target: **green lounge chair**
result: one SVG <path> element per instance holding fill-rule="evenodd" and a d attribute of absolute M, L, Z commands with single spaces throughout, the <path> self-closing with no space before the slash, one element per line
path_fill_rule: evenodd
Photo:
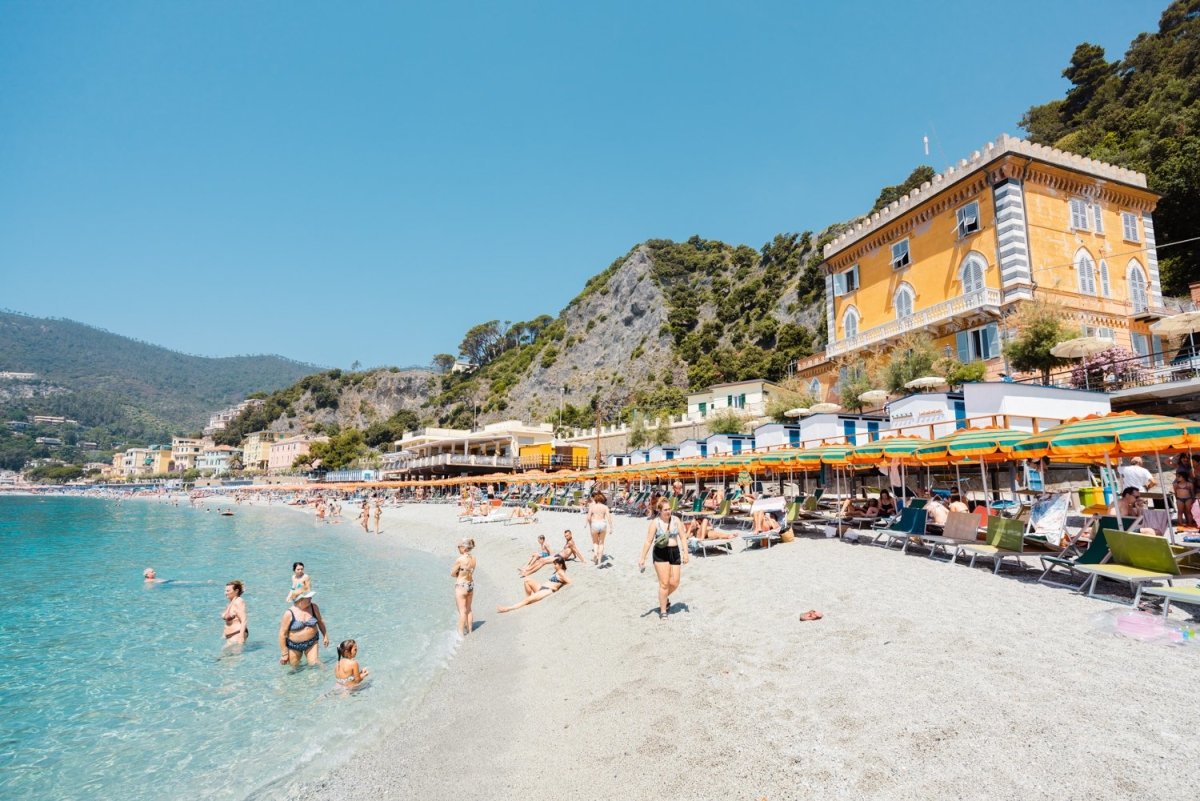
<path fill-rule="evenodd" d="M 1105 529 L 1104 533 L 1112 559 L 1101 564 L 1075 565 L 1073 569 L 1090 577 L 1079 589 L 1088 588 L 1088 597 L 1094 597 L 1096 585 L 1101 578 L 1127 583 L 1134 592 L 1133 605 L 1138 605 L 1144 584 L 1154 581 L 1165 581 L 1169 586 L 1177 578 L 1200 578 L 1200 569 L 1180 566 L 1177 554 L 1165 538 L 1154 535 L 1147 535 L 1114 529 Z"/>
<path fill-rule="evenodd" d="M 873 543 L 877 543 L 882 538 L 886 538 L 885 547 L 890 547 L 893 542 L 902 541 L 906 550 L 908 540 L 915 536 L 923 536 L 926 530 L 927 512 L 923 509 L 907 507 L 901 511 L 900 515 L 889 527 L 875 529 L 865 533 L 874 533 Z"/>
<path fill-rule="evenodd" d="M 981 556 L 992 560 L 994 564 L 993 572 L 997 574 L 1005 559 L 1013 559 L 1020 566 L 1022 556 L 1026 555 L 1024 551 L 1024 523 L 1018 520 L 994 517 L 989 518 L 985 543 L 963 543 L 955 546 L 951 561 L 956 562 L 959 555 L 970 556 L 969 566 L 974 567 L 977 559 Z"/>

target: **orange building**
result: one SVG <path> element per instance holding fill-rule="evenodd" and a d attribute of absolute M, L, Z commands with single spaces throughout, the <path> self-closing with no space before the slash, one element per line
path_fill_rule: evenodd
<path fill-rule="evenodd" d="M 964 362 L 984 360 L 992 377 L 1005 369 L 1001 349 L 1005 337 L 1016 334 L 1007 318 L 1023 302 L 1036 298 L 1059 304 L 1068 323 L 1080 333 L 1115 337 L 1117 345 L 1155 360 L 1163 345 L 1149 333 L 1148 324 L 1166 313 L 1160 287 L 1152 215 L 1159 196 L 1148 188 L 1143 174 L 1004 135 L 872 216 L 863 218 L 825 247 L 827 350 L 796 365 L 817 395 L 825 396 L 837 385 L 836 363 L 856 361 L 912 330 L 928 331 L 941 353 Z"/>

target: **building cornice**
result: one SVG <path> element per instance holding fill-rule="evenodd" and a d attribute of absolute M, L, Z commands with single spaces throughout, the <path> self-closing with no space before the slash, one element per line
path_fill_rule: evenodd
<path fill-rule="evenodd" d="M 877 233 L 916 206 L 965 182 L 975 186 L 980 181 L 995 181 L 1002 176 L 988 173 L 985 168 L 1010 155 L 1022 156 L 1041 162 L 1147 191 L 1145 174 L 1075 154 L 1002 134 L 995 141 L 987 143 L 982 151 L 975 151 L 969 159 L 963 159 L 884 208 L 857 221 L 853 226 L 824 247 L 823 256 L 828 260 Z M 922 214 L 912 220 L 913 226 L 919 220 L 937 212 L 922 209 Z M 954 201 L 946 200 L 938 204 L 942 209 Z M 1094 185 L 1088 184 L 1087 194 L 1096 192 Z M 889 232 L 889 236 L 899 234 L 898 230 Z M 1130 197 L 1122 192 L 1121 199 Z M 1081 190 L 1085 185 L 1080 181 Z"/>

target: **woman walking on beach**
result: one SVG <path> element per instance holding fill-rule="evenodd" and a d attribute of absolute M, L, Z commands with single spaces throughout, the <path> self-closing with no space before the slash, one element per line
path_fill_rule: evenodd
<path fill-rule="evenodd" d="M 364 498 L 362 502 L 360 510 L 359 521 L 365 533 L 369 533 L 370 509 L 368 499 Z"/>
<path fill-rule="evenodd" d="M 302 655 L 310 665 L 320 664 L 319 651 L 322 636 L 324 646 L 329 647 L 328 632 L 318 606 L 311 600 L 315 593 L 311 591 L 299 595 L 295 602 L 283 615 L 278 635 L 278 639 L 281 655 L 280 664 L 290 664 L 294 667 L 299 666 Z"/>
<path fill-rule="evenodd" d="M 525 597 L 519 602 L 510 606 L 496 608 L 499 613 L 506 613 L 541 600 L 557 592 L 571 582 L 566 573 L 566 561 L 560 556 L 555 556 L 553 562 L 555 572 L 546 583 L 541 583 L 533 579 L 525 578 L 524 586 Z"/>
<path fill-rule="evenodd" d="M 379 534 L 381 532 L 380 523 L 382 512 L 382 499 L 378 497 L 375 498 L 373 513 L 375 533 Z"/>
<path fill-rule="evenodd" d="M 602 492 L 596 491 L 592 496 L 586 518 L 593 543 L 593 563 L 598 566 L 603 563 L 604 557 L 605 539 L 612 529 L 613 517 L 605 496 Z"/>
<path fill-rule="evenodd" d="M 244 586 L 241 581 L 235 580 L 225 584 L 225 596 L 229 602 L 223 613 L 225 645 L 244 645 L 248 638 L 248 626 L 246 605 L 243 598 Z"/>
<path fill-rule="evenodd" d="M 473 629 L 473 618 L 472 605 L 474 588 L 473 575 L 476 565 L 476 559 L 471 552 L 475 546 L 474 539 L 467 538 L 460 541 L 458 545 L 459 556 L 455 561 L 450 574 L 455 580 L 455 598 L 459 616 L 457 630 L 463 636 L 470 634 Z"/>
<path fill-rule="evenodd" d="M 668 503 L 662 500 L 657 507 L 658 514 L 650 523 L 639 561 L 639 569 L 644 569 L 647 554 L 653 545 L 653 562 L 659 583 L 659 615 L 661 620 L 666 620 L 669 608 L 669 597 L 679 586 L 681 578 L 681 564 L 689 561 L 686 549 L 686 537 L 682 532 L 680 519 L 672 514 Z"/>

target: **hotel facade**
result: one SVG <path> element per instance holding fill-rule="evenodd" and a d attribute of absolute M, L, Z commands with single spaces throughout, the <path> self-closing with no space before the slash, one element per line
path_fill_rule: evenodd
<path fill-rule="evenodd" d="M 1065 324 L 1077 334 L 1106 336 L 1149 362 L 1160 361 L 1164 343 L 1150 333 L 1149 324 L 1167 313 L 1161 291 L 1152 214 L 1159 196 L 1148 188 L 1143 174 L 1001 134 L 998 140 L 842 233 L 825 247 L 827 349 L 797 364 L 797 373 L 819 399 L 834 399 L 841 372 L 874 352 L 891 348 L 907 332 L 924 331 L 932 337 L 939 353 L 965 362 L 984 360 L 991 378 L 1006 370 L 1001 346 L 1017 333 L 1010 315 L 1035 298 L 1059 305 Z"/>

